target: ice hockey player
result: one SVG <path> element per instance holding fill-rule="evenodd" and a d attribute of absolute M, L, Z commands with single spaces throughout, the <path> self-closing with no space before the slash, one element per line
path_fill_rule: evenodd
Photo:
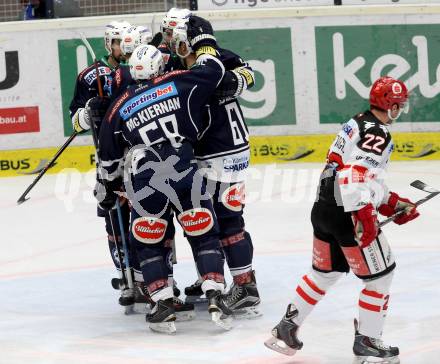
<path fill-rule="evenodd" d="M 90 116 L 86 109 L 86 103 L 94 97 L 98 95 L 98 89 L 95 66 L 94 64 L 85 68 L 77 77 L 75 88 L 74 95 L 69 108 L 70 113 L 74 130 L 80 133 L 90 129 Z M 98 68 L 103 87 L 104 95 L 109 97 L 112 80 L 110 76 L 112 71 L 118 67 L 123 58 L 122 53 L 120 48 L 120 44 L 124 30 L 131 26 L 129 23 L 124 21 L 122 22 L 112 21 L 105 29 L 104 43 L 108 54 L 107 56 L 98 61 Z M 95 109 L 100 110 L 97 106 Z"/>
<path fill-rule="evenodd" d="M 101 122 L 110 103 L 112 79 L 112 73 L 114 69 L 118 67 L 123 58 L 120 46 L 123 32 L 130 27 L 130 23 L 123 21 L 122 22 L 114 21 L 105 27 L 104 44 L 108 55 L 97 62 L 104 95 L 103 98 L 98 97 L 98 84 L 94 65 L 89 66 L 82 71 L 77 77 L 74 94 L 73 98 L 70 105 L 70 113 L 74 130 L 79 133 L 85 132 L 90 129 L 90 125 L 94 125 L 98 131 Z M 105 225 L 108 238 L 108 244 L 111 256 L 117 270 L 121 272 L 118 258 L 119 252 L 123 249 L 118 249 L 113 235 L 110 218 L 109 214 L 98 207 L 98 216 L 105 217 Z M 134 292 L 126 287 L 120 287 L 122 291 L 119 299 L 119 303 L 130 311 L 134 303 L 136 291 Z M 129 207 L 126 199 L 121 199 L 121 210 L 123 218 L 124 227 L 126 230 L 125 234 L 128 235 L 129 219 Z M 119 245 L 121 242 L 121 235 L 118 224 L 114 223 L 115 232 Z M 137 259 L 133 256 L 130 259 L 131 263 Z M 113 222 L 117 222 L 115 218 Z"/>
<path fill-rule="evenodd" d="M 152 46 L 141 46 L 134 51 L 129 63 L 133 78 L 140 81 L 138 85 L 130 88 L 114 101 L 103 121 L 99 137 L 99 156 L 101 161 L 107 194 L 100 199 L 100 205 L 110 209 L 114 206 L 117 197 L 115 193 L 122 185 L 124 149 L 130 147 L 128 161 L 133 180 L 126 181 L 125 186 L 133 206 L 131 220 L 130 241 L 136 248 L 149 293 L 155 304 L 147 319 L 152 330 L 169 333 L 175 332 L 175 309 L 173 303 L 173 289 L 169 284 L 162 240 L 166 229 L 167 219 L 173 209 L 192 247 L 197 250 L 197 266 L 204 280 L 202 288 L 209 300 L 208 309 L 217 325 L 229 329 L 229 323 L 221 317 L 232 313 L 225 305 L 223 296 L 224 280 L 217 223 L 210 199 L 196 198 L 204 189 L 203 181 L 197 171 L 192 147 L 202 126 L 202 111 L 208 99 L 220 82 L 224 74 L 224 67 L 215 56 L 215 40 L 210 23 L 198 17 L 191 17 L 188 23 L 188 39 L 193 40 L 193 47 L 198 55 L 197 66 L 188 71 L 176 71 L 163 75 L 165 65 L 160 51 Z M 201 182 L 193 188 L 195 181 Z"/>
<path fill-rule="evenodd" d="M 179 57 L 177 56 L 176 51 L 172 43 L 173 30 L 179 23 L 183 22 L 187 22 L 192 13 L 189 9 L 182 8 L 171 8 L 166 14 L 166 16 L 162 19 L 162 23 L 161 28 L 163 36 L 163 43 L 158 47 L 161 51 L 164 57 L 165 63 L 165 72 L 175 70 L 184 69 L 184 68 Z"/>
<path fill-rule="evenodd" d="M 130 86 L 137 82 L 132 78 L 128 62 L 135 48 L 143 44 L 149 44 L 157 46 L 161 44 L 162 37 L 162 33 L 158 33 L 154 37 L 149 29 L 143 26 L 133 26 L 128 28 L 124 31 L 120 45 L 121 52 L 124 57 L 125 62 L 120 64 L 112 76 L 113 81 L 112 84 L 111 100 L 115 100 L 118 97 Z M 173 284 L 174 296 L 174 303 L 176 312 L 176 316 L 179 321 L 184 321 L 189 320 L 195 317 L 194 305 L 190 303 L 186 303 L 179 299 L 180 292 L 173 277 L 172 257 L 173 251 L 175 230 L 172 215 L 168 221 L 167 230 L 164 237 L 164 242 L 165 249 L 168 249 L 167 258 L 166 262 L 169 262 L 169 270 L 168 274 L 169 280 Z M 136 254 L 133 254 L 135 261 L 133 265 L 136 281 L 145 297 L 141 296 L 135 290 L 135 302 L 140 304 L 145 303 L 149 304 L 149 296 L 143 286 L 143 277 L 136 274 L 140 268 L 137 263 L 136 258 Z M 136 304 L 135 312 L 142 312 L 142 307 Z"/>
<path fill-rule="evenodd" d="M 279 324 L 272 330 L 273 337 L 264 343 L 269 348 L 291 356 L 304 345 L 297 337 L 298 330 L 312 310 L 334 283 L 351 268 L 354 274 L 363 281 L 364 287 L 359 296 L 359 320 L 355 320 L 355 335 L 353 349 L 356 363 L 399 363 L 399 351 L 397 347 L 387 346 L 381 340 L 382 332 L 389 304 L 391 282 L 396 264 L 392 252 L 384 235 L 378 226 L 377 212 L 386 216 L 390 216 L 397 212 L 402 212 L 393 222 L 400 225 L 415 219 L 419 214 L 414 203 L 394 192 L 389 191 L 384 182 L 383 175 L 394 147 L 388 126 L 400 116 L 403 111 L 407 112 L 409 94 L 404 82 L 389 77 L 382 77 L 374 82 L 370 92 L 370 110 L 356 115 L 342 126 L 328 153 L 327 162 L 321 177 L 317 200 L 313 206 L 311 217 L 314 232 L 313 247 L 313 262 L 311 271 L 303 276 L 297 287 L 292 303 L 288 305 L 286 313 Z"/>
<path fill-rule="evenodd" d="M 120 48 L 124 61 L 120 63 L 118 67 L 112 72 L 111 97 L 112 101 L 125 91 L 127 87 L 135 83 L 131 76 L 129 69 L 128 62 L 135 48 L 142 44 L 148 44 L 152 41 L 153 37 L 151 30 L 144 26 L 131 26 L 125 29 L 121 37 Z"/>
<path fill-rule="evenodd" d="M 245 90 L 254 85 L 254 76 L 251 68 L 238 56 L 230 51 L 217 47 L 216 52 L 228 72 L 211 99 L 206 112 L 206 127 L 200 132 L 199 139 L 195 145 L 195 153 L 199 166 L 205 173 L 209 185 L 213 187 L 213 207 L 219 223 L 221 243 L 234 283 L 226 299 L 228 307 L 234 311 L 234 316 L 255 317 L 262 315 L 259 308 L 260 300 L 252 267 L 253 247 L 250 235 L 245 229 L 243 216 L 244 180 L 250 157 L 249 148 L 249 133 L 237 97 Z M 187 69 L 196 64 L 196 55 L 191 48 L 191 44 L 186 37 L 185 24 L 181 21 L 174 29 L 173 41 L 178 55 Z M 191 286 L 186 288 L 185 292 L 188 297 L 200 297 L 203 293 L 201 289 L 201 279 Z"/>

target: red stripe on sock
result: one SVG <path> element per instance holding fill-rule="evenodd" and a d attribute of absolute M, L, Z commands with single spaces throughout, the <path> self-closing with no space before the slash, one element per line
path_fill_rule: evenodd
<path fill-rule="evenodd" d="M 303 275 L 303 280 L 307 283 L 312 290 L 321 295 L 325 295 L 326 292 L 322 290 L 318 287 L 317 287 L 315 283 L 308 278 L 306 274 L 304 277 Z"/>
<path fill-rule="evenodd" d="M 309 296 L 299 285 L 296 289 L 296 292 L 308 303 L 315 306 L 318 301 Z"/>
<path fill-rule="evenodd" d="M 375 291 L 371 291 L 364 289 L 362 290 L 362 294 L 364 294 L 364 295 L 376 298 L 381 299 L 384 297 L 383 295 Z"/>
<path fill-rule="evenodd" d="M 370 311 L 379 312 L 381 311 L 381 307 L 379 306 L 370 304 L 361 300 L 359 300 L 359 306 L 362 308 Z"/>

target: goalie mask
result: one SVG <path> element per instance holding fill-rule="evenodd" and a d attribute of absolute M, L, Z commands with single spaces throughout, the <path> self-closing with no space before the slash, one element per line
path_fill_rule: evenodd
<path fill-rule="evenodd" d="M 139 45 L 134 51 L 130 58 L 129 63 L 130 73 L 133 79 L 138 80 L 148 80 L 156 77 L 164 73 L 165 65 L 161 52 L 155 47 L 151 45 Z"/>

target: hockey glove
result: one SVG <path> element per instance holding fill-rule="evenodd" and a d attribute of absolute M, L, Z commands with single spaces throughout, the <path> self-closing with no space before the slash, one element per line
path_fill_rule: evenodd
<path fill-rule="evenodd" d="M 362 249 L 367 247 L 376 239 L 378 232 L 378 227 L 377 214 L 375 209 L 371 203 L 369 203 L 361 209 L 357 211 L 353 211 L 352 214 L 354 225 L 354 232 L 357 240 L 359 244 Z"/>
<path fill-rule="evenodd" d="M 72 119 L 72 124 L 73 128 L 77 133 L 81 133 L 86 131 L 90 129 L 90 121 L 88 113 L 87 113 L 85 108 L 79 108 L 75 114 Z"/>
<path fill-rule="evenodd" d="M 97 180 L 94 190 L 94 195 L 98 202 L 98 206 L 102 209 L 106 211 L 110 211 L 116 207 L 116 202 L 119 196 L 114 192 L 120 190 L 122 185 L 122 178 L 118 178 L 112 181 L 103 181 Z"/>
<path fill-rule="evenodd" d="M 191 46 L 193 50 L 198 56 L 203 53 L 207 53 L 216 56 L 215 46 L 216 48 L 216 40 L 212 26 L 209 21 L 197 16 L 191 16 L 187 24 L 187 36 Z"/>
<path fill-rule="evenodd" d="M 253 72 L 245 67 L 239 67 L 231 71 L 226 71 L 224 76 L 221 82 L 214 93 L 217 98 L 221 100 L 227 100 L 236 98 L 241 95 L 243 91 L 253 86 L 254 84 L 254 76 Z"/>
<path fill-rule="evenodd" d="M 98 126 L 98 129 L 101 123 L 101 122 L 105 115 L 107 110 L 109 107 L 111 102 L 108 97 L 100 97 L 96 96 L 88 100 L 85 106 L 85 110 L 87 114 L 87 117 L 89 121 L 89 129 L 91 125 Z"/>
<path fill-rule="evenodd" d="M 380 205 L 378 209 L 379 213 L 383 215 L 388 217 L 400 211 L 404 211 L 394 219 L 394 222 L 399 225 L 404 224 L 416 218 L 420 215 L 415 204 L 408 199 L 400 197 L 399 195 L 393 192 L 390 192 L 387 203 Z"/>

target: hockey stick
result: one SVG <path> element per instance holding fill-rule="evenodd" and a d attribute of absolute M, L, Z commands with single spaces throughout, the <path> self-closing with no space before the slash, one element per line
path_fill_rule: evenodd
<path fill-rule="evenodd" d="M 416 207 L 426 202 L 439 194 L 440 194 L 440 190 L 438 190 L 430 186 L 419 180 L 415 180 L 417 181 L 413 181 L 410 185 L 413 187 L 428 193 L 426 197 L 419 200 L 415 203 Z M 379 227 L 382 227 L 387 224 L 394 220 L 397 217 L 405 211 L 401 211 L 396 213 L 379 223 Z"/>
<path fill-rule="evenodd" d="M 17 204 L 21 204 L 31 198 L 26 198 L 27 195 L 42 177 L 47 171 L 47 170 L 53 166 L 58 158 L 73 140 L 78 134 L 75 130 L 70 137 L 68 139 L 49 162 L 39 173 L 37 177 L 34 180 L 19 198 L 17 201 Z"/>
<path fill-rule="evenodd" d="M 122 264 L 120 246 L 118 242 L 113 223 L 113 215 L 111 211 L 108 212 L 109 218 L 111 224 L 112 232 L 118 252 L 118 256 L 121 272 L 121 278 L 126 286 L 132 290 L 134 286 L 131 272 L 131 268 L 129 263 L 128 248 L 125 238 L 125 232 L 123 224 L 121 210 L 119 202 L 119 198 L 116 199 L 116 207 L 121 237 L 124 256 L 125 270 Z M 94 52 L 90 44 L 82 32 L 80 36 L 84 44 L 93 58 L 95 67 L 98 89 L 99 98 L 103 98 L 103 91 L 100 76 L 99 74 L 98 61 Z M 98 155 L 99 146 L 98 145 L 98 138 L 95 125 L 91 125 L 92 134 L 96 152 L 98 168 L 102 165 Z"/>

